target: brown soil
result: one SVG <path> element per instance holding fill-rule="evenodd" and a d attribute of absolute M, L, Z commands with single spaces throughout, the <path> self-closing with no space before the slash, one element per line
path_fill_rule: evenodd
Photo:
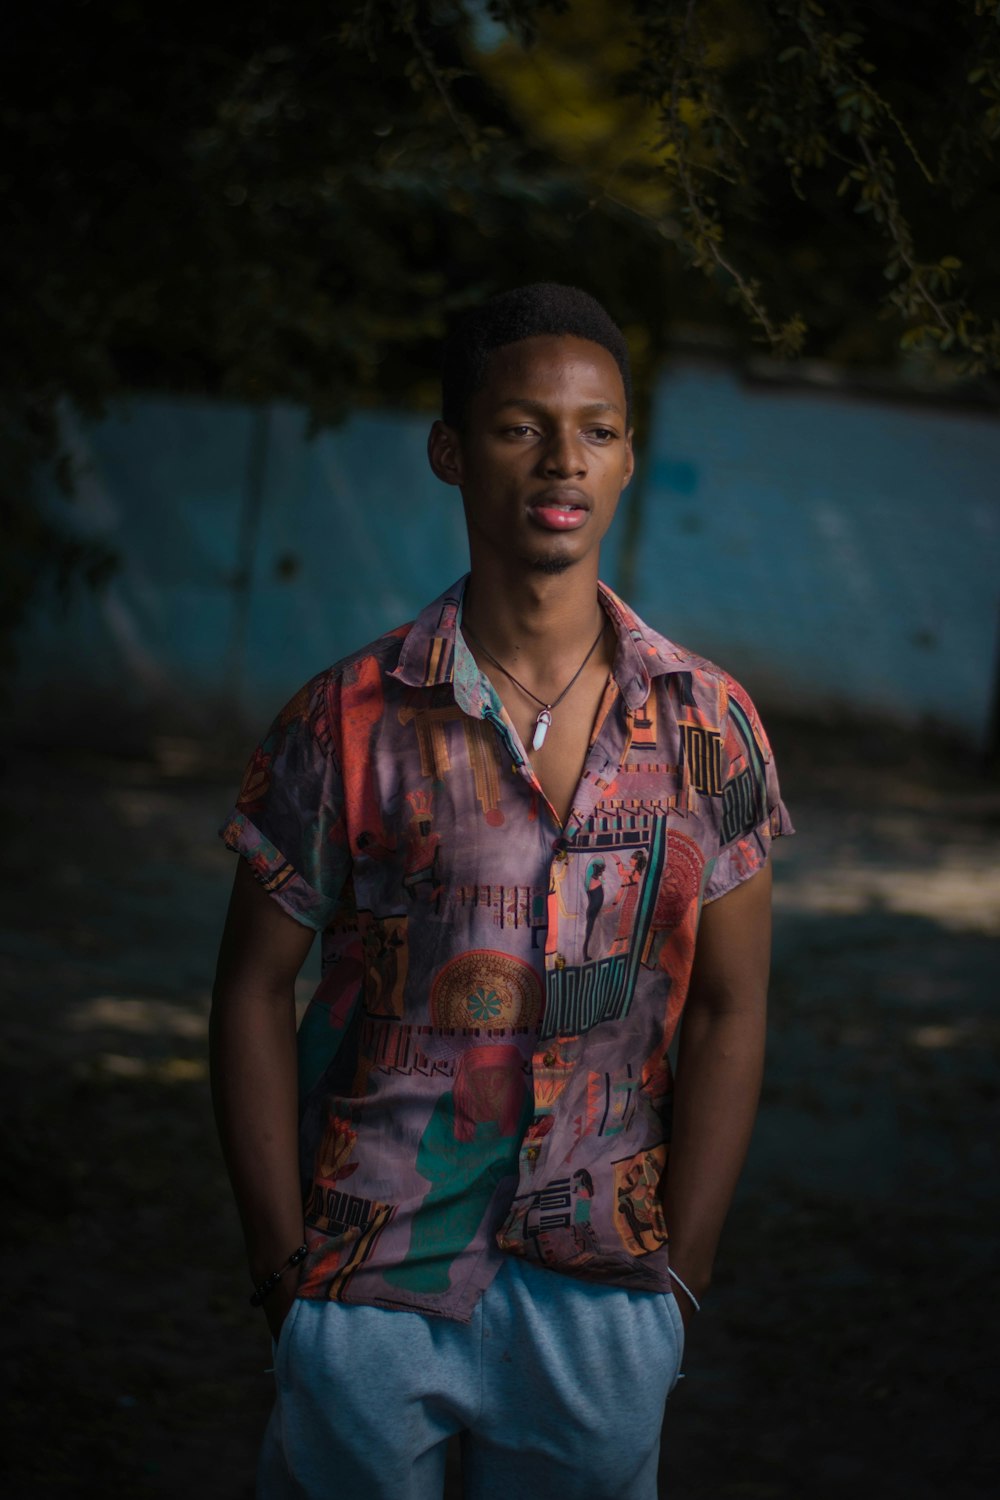
<path fill-rule="evenodd" d="M 994 1493 L 996 1478 L 996 999 L 1000 954 L 1000 794 L 960 756 L 867 731 L 836 743 L 815 729 L 781 725 L 774 735 L 799 836 L 780 851 L 770 1066 L 754 1148 L 725 1238 L 715 1286 L 691 1334 L 686 1377 L 671 1400 L 665 1427 L 661 1490 L 673 1500 L 979 1497 Z M 237 754 L 220 774 L 198 746 L 163 741 L 145 762 L 20 752 L 9 757 L 0 791 L 8 885 L 0 947 L 8 1085 L 3 1089 L 5 1200 L 7 1495 L 237 1500 L 251 1496 L 254 1452 L 269 1404 L 269 1348 L 261 1319 L 248 1308 L 240 1238 L 213 1132 L 204 1053 L 210 979 L 232 866 L 214 834 L 240 766 Z"/>

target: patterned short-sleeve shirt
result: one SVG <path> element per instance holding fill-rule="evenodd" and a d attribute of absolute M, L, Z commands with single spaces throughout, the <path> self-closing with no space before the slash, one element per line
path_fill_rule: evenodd
<path fill-rule="evenodd" d="M 308 1251 L 299 1295 L 415 1309 L 465 1320 L 508 1254 L 569 1274 L 636 1290 L 667 1291 L 668 1237 L 661 1194 L 669 1160 L 671 1077 L 668 1049 L 687 995 L 700 909 L 763 867 L 772 837 L 791 831 L 766 738 L 749 697 L 727 674 L 653 632 L 602 584 L 599 597 L 617 635 L 617 651 L 571 812 L 560 827 L 509 718 L 460 634 L 463 579 L 416 618 L 311 680 L 289 703 L 253 755 L 223 837 L 289 914 L 322 934 L 322 979 L 299 1028 L 301 1157 Z"/>

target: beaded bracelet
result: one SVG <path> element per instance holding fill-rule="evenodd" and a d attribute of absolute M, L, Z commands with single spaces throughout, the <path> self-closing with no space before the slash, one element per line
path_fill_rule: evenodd
<path fill-rule="evenodd" d="M 270 1274 L 266 1279 L 256 1286 L 249 1299 L 250 1305 L 257 1307 L 270 1295 L 280 1282 L 285 1271 L 300 1264 L 305 1258 L 308 1252 L 307 1244 L 302 1243 L 289 1257 L 282 1267 Z"/>

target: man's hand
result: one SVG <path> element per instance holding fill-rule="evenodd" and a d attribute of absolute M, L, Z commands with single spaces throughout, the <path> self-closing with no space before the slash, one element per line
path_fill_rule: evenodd
<path fill-rule="evenodd" d="M 293 1268 L 284 1276 L 279 1284 L 263 1303 L 264 1310 L 271 1336 L 276 1344 L 279 1339 L 282 1326 L 295 1299 L 297 1284 L 296 1276 L 299 1268 Z"/>
<path fill-rule="evenodd" d="M 671 1289 L 677 1303 L 686 1335 L 690 1321 L 697 1311 L 684 1289 L 671 1279 Z"/>

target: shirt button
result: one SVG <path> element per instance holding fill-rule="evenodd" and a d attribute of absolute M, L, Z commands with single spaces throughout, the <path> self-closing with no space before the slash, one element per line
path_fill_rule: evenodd
<path fill-rule="evenodd" d="M 557 849 L 555 856 L 555 860 L 560 863 L 567 862 L 568 858 L 567 852 L 563 849 Z"/>
<path fill-rule="evenodd" d="M 556 953 L 554 956 L 554 967 L 558 970 L 563 970 L 566 966 L 566 961 L 565 956 L 560 953 Z"/>
<path fill-rule="evenodd" d="M 556 1060 L 555 1054 L 550 1051 L 545 1053 L 542 1060 L 544 1065 L 547 1067 L 553 1066 Z"/>
<path fill-rule="evenodd" d="M 536 1145 L 531 1145 L 526 1148 L 525 1154 L 528 1160 L 532 1163 L 536 1161 L 540 1153 L 540 1148 Z"/>

